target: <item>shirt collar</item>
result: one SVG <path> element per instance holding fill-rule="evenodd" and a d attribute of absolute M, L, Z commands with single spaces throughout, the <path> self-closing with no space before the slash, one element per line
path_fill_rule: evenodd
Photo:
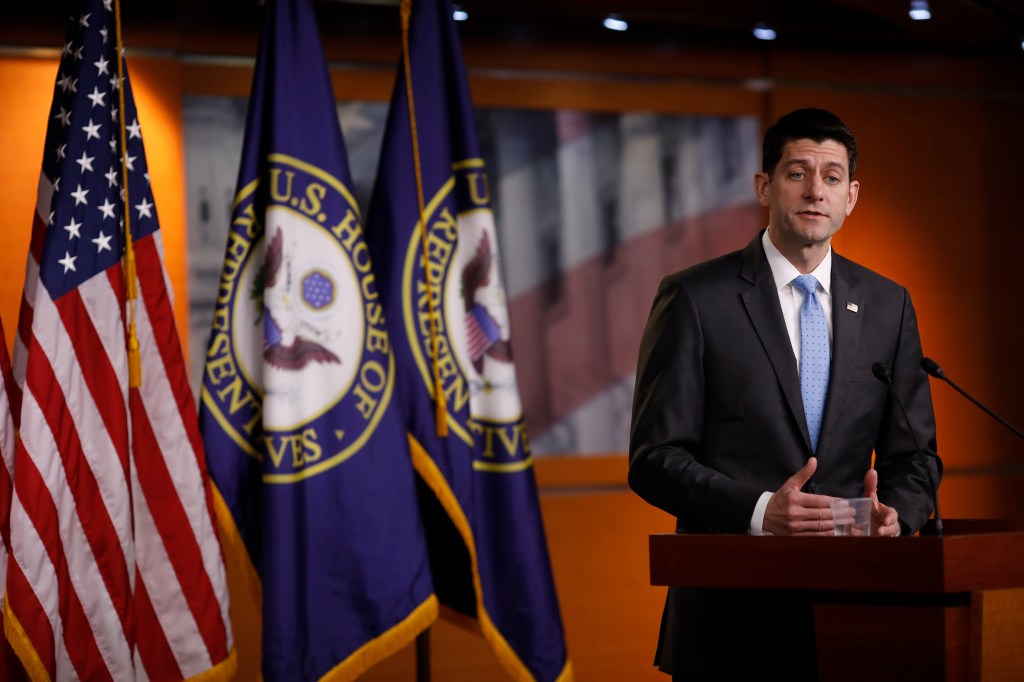
<path fill-rule="evenodd" d="M 762 242 L 765 252 L 776 286 L 780 290 L 791 283 L 793 279 L 802 274 L 797 269 L 777 248 L 770 239 L 766 229 L 762 236 Z M 826 294 L 830 295 L 831 279 L 832 252 L 831 245 L 822 261 L 810 274 L 816 278 Z"/>

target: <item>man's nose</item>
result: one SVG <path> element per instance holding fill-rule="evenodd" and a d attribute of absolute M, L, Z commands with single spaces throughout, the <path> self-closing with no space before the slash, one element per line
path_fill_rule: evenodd
<path fill-rule="evenodd" d="M 805 194 L 808 199 L 817 200 L 823 199 L 825 186 L 823 179 L 817 175 L 810 175 L 805 190 Z"/>

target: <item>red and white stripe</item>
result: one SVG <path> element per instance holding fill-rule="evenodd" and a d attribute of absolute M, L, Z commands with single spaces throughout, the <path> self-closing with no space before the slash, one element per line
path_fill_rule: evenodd
<path fill-rule="evenodd" d="M 15 451 L 15 430 L 9 396 L 14 383 L 11 361 L 8 351 L 3 327 L 0 323 L 0 541 L 0 597 L 5 591 L 7 566 L 9 554 L 10 534 L 9 516 L 13 489 L 13 471 Z M 0 644 L 0 680 L 23 675 L 20 664 L 5 639 Z M 0 612 L 0 628 L 3 623 L 3 616 Z"/>
<path fill-rule="evenodd" d="M 15 373 L 20 385 L 20 436 L 14 468 L 14 493 L 11 508 L 11 557 L 7 583 L 10 607 L 50 679 L 177 680 L 193 677 L 223 662 L 232 650 L 225 571 L 212 513 L 212 501 L 195 409 L 187 380 L 157 233 L 135 242 L 140 297 L 134 307 L 142 364 L 142 387 L 129 390 L 122 271 L 116 266 L 53 302 L 38 281 L 38 261 L 53 182 L 42 176 L 15 356 Z"/>

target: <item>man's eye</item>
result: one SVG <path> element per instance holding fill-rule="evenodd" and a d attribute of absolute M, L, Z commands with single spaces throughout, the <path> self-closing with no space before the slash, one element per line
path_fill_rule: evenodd
<path fill-rule="evenodd" d="M 825 180 L 828 184 L 835 185 L 840 183 L 840 178 L 839 178 L 835 176 L 827 176 Z"/>
<path fill-rule="evenodd" d="M 795 171 L 789 174 L 790 179 L 799 180 L 804 179 L 805 175 L 803 172 L 799 171 Z"/>

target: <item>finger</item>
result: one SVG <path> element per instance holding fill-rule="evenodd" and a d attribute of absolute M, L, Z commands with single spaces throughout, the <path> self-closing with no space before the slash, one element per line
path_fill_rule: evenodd
<path fill-rule="evenodd" d="M 779 509 L 787 523 L 793 524 L 800 522 L 804 522 L 815 524 L 822 522 L 832 523 L 833 517 L 833 512 L 831 508 L 827 503 L 819 506 L 809 506 L 805 504 L 800 504 L 795 500 L 791 500 L 789 504 Z M 805 497 L 818 497 L 809 495 Z"/>
<path fill-rule="evenodd" d="M 826 535 L 830 536 L 835 534 L 834 525 L 831 520 L 824 521 L 806 521 L 792 522 L 790 525 L 790 532 L 795 535 Z"/>
<path fill-rule="evenodd" d="M 872 499 L 877 500 L 877 482 L 878 478 L 877 471 L 872 468 L 866 473 L 864 481 L 864 496 Z"/>
<path fill-rule="evenodd" d="M 787 483 L 792 485 L 799 489 L 803 487 L 804 485 L 813 475 L 816 469 L 817 461 L 815 457 L 811 457 L 803 467 L 789 478 Z"/>
<path fill-rule="evenodd" d="M 832 515 L 831 510 L 819 510 L 801 509 L 801 510 L 790 513 L 787 521 L 792 531 L 825 531 L 834 529 L 835 520 Z M 841 521 L 843 517 L 841 513 L 838 517 Z"/>
<path fill-rule="evenodd" d="M 830 509 L 832 501 L 842 499 L 834 496 L 798 492 L 792 495 L 790 499 L 793 505 L 811 509 Z"/>
<path fill-rule="evenodd" d="M 801 536 L 830 537 L 836 537 L 836 532 L 835 528 L 829 528 L 826 530 L 796 530 L 793 535 L 797 536 Z"/>
<path fill-rule="evenodd" d="M 891 537 L 899 535 L 899 527 L 897 522 L 892 524 L 880 525 L 876 526 L 873 532 L 874 536 Z"/>
<path fill-rule="evenodd" d="M 897 524 L 898 520 L 898 512 L 893 508 L 876 501 L 873 505 L 872 512 L 872 516 L 876 524 L 889 526 Z"/>
<path fill-rule="evenodd" d="M 875 529 L 873 534 L 880 536 L 895 536 L 899 534 L 898 513 L 894 508 L 876 502 L 872 511 L 872 525 Z"/>
<path fill-rule="evenodd" d="M 852 522 L 856 516 L 855 510 L 851 507 L 836 509 L 832 509 L 833 523 L 842 522 Z"/>

